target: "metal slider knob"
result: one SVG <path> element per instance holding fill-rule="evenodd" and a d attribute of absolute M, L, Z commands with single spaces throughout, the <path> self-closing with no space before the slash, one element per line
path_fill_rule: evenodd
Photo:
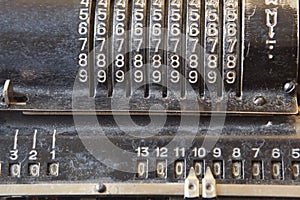
<path fill-rule="evenodd" d="M 194 169 L 192 166 L 189 172 L 188 176 L 185 180 L 184 191 L 184 197 L 187 198 L 198 198 L 200 196 L 200 192 L 199 179 L 198 179 Z"/>
<path fill-rule="evenodd" d="M 216 188 L 216 181 L 212 173 L 210 168 L 208 167 L 205 174 L 204 178 L 202 180 L 202 198 L 215 198 L 217 197 Z"/>

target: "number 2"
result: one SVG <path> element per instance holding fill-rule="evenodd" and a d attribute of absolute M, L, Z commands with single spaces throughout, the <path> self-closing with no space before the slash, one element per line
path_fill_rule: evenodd
<path fill-rule="evenodd" d="M 38 154 L 36 150 L 31 150 L 29 154 L 29 160 L 37 160 L 37 154 Z"/>

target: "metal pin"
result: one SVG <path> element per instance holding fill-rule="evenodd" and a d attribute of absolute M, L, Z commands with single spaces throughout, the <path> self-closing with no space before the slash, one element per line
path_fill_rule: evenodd
<path fill-rule="evenodd" d="M 296 84 L 292 81 L 287 83 L 284 85 L 284 91 L 289 94 L 294 92 L 296 88 Z"/>
<path fill-rule="evenodd" d="M 255 97 L 253 101 L 253 103 L 257 106 L 262 106 L 267 103 L 266 102 L 266 101 L 264 97 L 260 96 L 256 97 Z"/>

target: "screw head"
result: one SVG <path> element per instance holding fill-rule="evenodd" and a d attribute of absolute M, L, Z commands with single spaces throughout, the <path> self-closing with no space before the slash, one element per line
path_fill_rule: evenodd
<path fill-rule="evenodd" d="M 212 193 L 215 189 L 213 185 L 214 184 L 208 183 L 207 182 L 205 189 L 206 187 L 206 191 L 209 193 Z"/>
<path fill-rule="evenodd" d="M 104 193 L 106 190 L 106 186 L 103 184 L 99 184 L 99 186 L 98 184 L 96 188 L 99 193 Z"/>
<path fill-rule="evenodd" d="M 193 191 L 197 189 L 196 188 L 195 184 L 190 183 L 188 187 L 190 188 L 188 189 Z"/>
<path fill-rule="evenodd" d="M 285 83 L 284 87 L 284 91 L 289 94 L 293 93 L 295 91 L 296 87 L 296 83 L 294 81 L 290 81 L 290 82 Z"/>
<path fill-rule="evenodd" d="M 256 106 L 264 106 L 262 105 L 266 104 L 266 99 L 262 96 L 258 96 L 256 97 L 255 97 L 253 101 Z"/>

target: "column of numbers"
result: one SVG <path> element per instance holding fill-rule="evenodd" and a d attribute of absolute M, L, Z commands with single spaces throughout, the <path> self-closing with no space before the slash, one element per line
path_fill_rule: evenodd
<path fill-rule="evenodd" d="M 77 30 L 79 37 L 80 52 L 79 52 L 77 60 L 79 70 L 78 73 L 78 78 L 81 83 L 87 83 L 88 81 L 88 27 L 89 21 L 88 23 L 89 17 L 89 0 L 80 0 L 79 15 L 79 20 L 80 20 L 78 25 Z"/>
<path fill-rule="evenodd" d="M 149 51 L 150 71 L 149 69 L 150 75 L 150 80 L 152 84 L 157 84 L 159 89 L 161 90 L 162 89 L 163 81 L 163 65 L 165 65 L 164 59 L 164 55 L 163 51 L 164 47 L 164 15 L 165 1 L 163 0 L 155 0 L 151 2 L 150 19 L 150 27 L 149 31 L 150 31 L 149 45 L 150 49 Z M 158 88 L 153 86 L 149 90 L 153 89 Z"/>
<path fill-rule="evenodd" d="M 205 82 L 209 90 L 210 96 L 217 96 L 218 84 L 220 77 L 220 65 L 219 61 L 220 55 L 220 46 L 219 42 L 220 32 L 219 28 L 221 24 L 220 25 L 219 12 L 219 0 L 206 0 L 205 5 L 206 14 L 205 15 L 205 29 L 204 48 L 205 54 L 204 58 L 205 72 Z"/>
<path fill-rule="evenodd" d="M 224 53 L 223 62 L 224 76 L 223 78 L 225 82 L 225 88 L 227 91 L 231 90 L 235 90 L 234 86 L 236 82 L 237 76 L 238 58 L 239 49 L 238 48 L 238 16 L 239 8 L 238 10 L 239 5 L 237 0 L 224 0 L 224 37 L 223 35 L 224 39 L 223 38 L 224 44 Z"/>
<path fill-rule="evenodd" d="M 133 0 L 132 11 L 131 34 L 131 57 L 130 66 L 132 67 L 131 72 L 131 76 L 132 81 L 131 85 L 132 93 L 140 87 L 144 85 L 145 81 L 145 70 L 144 66 L 145 62 L 145 43 L 146 29 L 145 31 L 146 25 L 146 6 L 147 1 L 145 0 Z"/>
<path fill-rule="evenodd" d="M 97 87 L 101 89 L 103 92 L 103 90 L 107 90 L 108 70 L 109 61 L 108 58 L 108 45 L 107 45 L 109 37 L 109 13 L 110 1 L 108 0 L 99 0 L 97 3 L 96 8 L 96 12 L 95 25 L 96 29 L 95 34 L 96 35 L 95 42 L 95 48 L 96 46 L 95 53 L 95 67 L 96 79 L 98 83 Z"/>
<path fill-rule="evenodd" d="M 181 83 L 182 61 L 183 63 L 182 56 L 182 47 L 183 43 L 182 38 L 182 29 L 183 25 L 182 21 L 183 9 L 182 0 L 171 0 L 169 1 L 168 26 L 168 45 L 167 49 L 168 53 L 167 57 L 168 77 L 168 91 L 171 91 L 180 95 L 181 87 Z"/>
<path fill-rule="evenodd" d="M 128 42 L 126 41 L 127 35 L 128 25 L 127 21 L 128 11 L 127 6 L 128 8 L 128 0 L 117 0 L 116 2 L 115 0 L 114 11 L 114 17 L 113 22 L 114 26 L 113 29 L 113 63 L 113 78 L 114 82 L 117 86 L 116 87 L 118 88 L 118 92 L 125 91 L 126 91 L 126 78 L 125 78 L 127 70 L 127 57 L 126 59 L 127 48 Z"/>
<path fill-rule="evenodd" d="M 201 10 L 201 1 L 199 0 L 189 0 L 187 5 L 186 32 L 186 67 L 186 77 L 188 84 L 190 84 L 195 91 L 199 92 L 200 73 L 200 65 L 201 61 L 200 54 L 200 48 L 201 32 L 200 34 L 201 26 L 200 20 L 201 14 L 200 16 Z"/>

